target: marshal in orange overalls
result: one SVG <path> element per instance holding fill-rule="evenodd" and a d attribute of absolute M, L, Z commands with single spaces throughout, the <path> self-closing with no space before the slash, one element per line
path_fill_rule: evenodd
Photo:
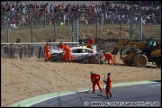
<path fill-rule="evenodd" d="M 98 89 L 99 87 L 101 94 L 102 92 L 102 90 L 100 82 L 100 75 L 96 74 L 92 72 L 90 74 L 92 75 L 90 77 L 93 84 L 93 93 L 95 93 L 95 89 L 96 83 L 98 85 Z"/>
<path fill-rule="evenodd" d="M 109 65 L 110 63 L 110 59 L 114 64 L 115 66 L 117 64 L 114 58 L 113 54 L 107 52 L 107 53 L 104 54 L 105 58 L 108 62 Z"/>
<path fill-rule="evenodd" d="M 107 81 L 104 80 L 104 81 L 106 84 L 106 88 L 105 92 L 106 90 L 106 95 L 109 100 L 109 94 L 111 99 L 112 95 L 112 91 L 111 93 L 112 85 L 112 78 L 109 72 L 108 74 Z"/>
<path fill-rule="evenodd" d="M 88 44 L 92 45 L 96 42 L 95 41 L 92 37 L 88 40 Z"/>
<path fill-rule="evenodd" d="M 64 52 L 65 50 L 65 60 L 69 62 L 70 64 L 71 60 L 71 57 L 70 48 L 66 43 L 63 50 Z"/>
<path fill-rule="evenodd" d="M 57 48 L 58 46 L 58 50 L 63 50 L 64 48 L 64 46 L 61 41 L 60 44 L 58 44 Z"/>
<path fill-rule="evenodd" d="M 50 49 L 50 47 L 48 43 L 47 43 L 44 48 L 45 58 L 45 62 L 49 60 L 51 56 Z"/>
<path fill-rule="evenodd" d="M 89 44 L 85 47 L 92 49 L 93 51 L 93 47 Z"/>

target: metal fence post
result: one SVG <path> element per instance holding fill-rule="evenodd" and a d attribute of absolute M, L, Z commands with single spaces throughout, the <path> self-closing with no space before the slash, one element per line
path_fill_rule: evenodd
<path fill-rule="evenodd" d="M 46 28 L 46 8 L 44 8 L 44 28 Z"/>
<path fill-rule="evenodd" d="M 122 20 L 120 18 L 120 39 L 121 41 L 122 31 Z"/>
<path fill-rule="evenodd" d="M 142 26 L 142 1 L 140 1 L 140 39 L 142 42 L 143 34 L 142 29 L 143 31 Z"/>
<path fill-rule="evenodd" d="M 97 12 L 96 17 L 96 40 L 98 36 L 98 15 L 97 17 L 98 13 Z"/>
<path fill-rule="evenodd" d="M 33 44 L 33 18 L 31 18 L 31 41 Z"/>
<path fill-rule="evenodd" d="M 78 42 L 78 29 L 79 21 L 77 17 L 76 22 L 76 40 L 74 41 Z"/>
<path fill-rule="evenodd" d="M 9 28 L 8 17 L 6 19 L 6 26 L 7 38 L 7 44 L 9 41 Z"/>
<path fill-rule="evenodd" d="M 56 20 L 57 19 L 53 18 L 54 28 L 54 42 L 56 42 Z"/>

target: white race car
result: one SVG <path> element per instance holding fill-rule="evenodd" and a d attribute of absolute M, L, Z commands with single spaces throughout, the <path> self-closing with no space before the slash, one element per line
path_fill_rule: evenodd
<path fill-rule="evenodd" d="M 71 61 L 76 62 L 85 62 L 93 64 L 103 64 L 104 60 L 103 57 L 103 53 L 95 51 L 89 48 L 85 48 L 81 46 L 79 47 L 74 47 L 70 48 L 71 50 L 70 49 L 71 55 Z M 51 58 L 52 61 L 63 61 L 64 57 L 64 54 L 62 50 L 60 51 L 56 50 L 58 51 L 54 50 L 56 51 L 52 51 Z"/>

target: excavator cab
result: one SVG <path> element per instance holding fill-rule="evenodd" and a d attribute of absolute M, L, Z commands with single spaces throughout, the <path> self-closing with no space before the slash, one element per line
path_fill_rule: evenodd
<path fill-rule="evenodd" d="M 156 62 L 154 63 L 158 66 L 157 67 L 161 68 L 161 39 L 157 38 L 150 38 L 150 39 L 146 45 L 146 48 L 145 46 L 144 52 L 146 52 L 148 58 L 148 62 Z"/>
<path fill-rule="evenodd" d="M 145 49 L 152 49 L 152 50 L 160 48 L 160 45 L 161 43 L 159 38 L 150 38 L 146 44 Z"/>

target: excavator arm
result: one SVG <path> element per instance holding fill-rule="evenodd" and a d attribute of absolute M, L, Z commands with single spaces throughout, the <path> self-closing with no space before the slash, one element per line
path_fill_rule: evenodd
<path fill-rule="evenodd" d="M 120 55 L 120 59 L 124 58 L 122 56 L 124 49 L 129 47 L 130 48 L 135 48 L 135 47 L 140 49 L 144 49 L 145 47 L 145 43 L 141 42 L 137 42 L 128 40 L 126 39 L 122 39 L 124 40 L 120 40 L 117 44 L 115 48 L 113 50 L 112 54 L 117 55 L 119 51 Z"/>

